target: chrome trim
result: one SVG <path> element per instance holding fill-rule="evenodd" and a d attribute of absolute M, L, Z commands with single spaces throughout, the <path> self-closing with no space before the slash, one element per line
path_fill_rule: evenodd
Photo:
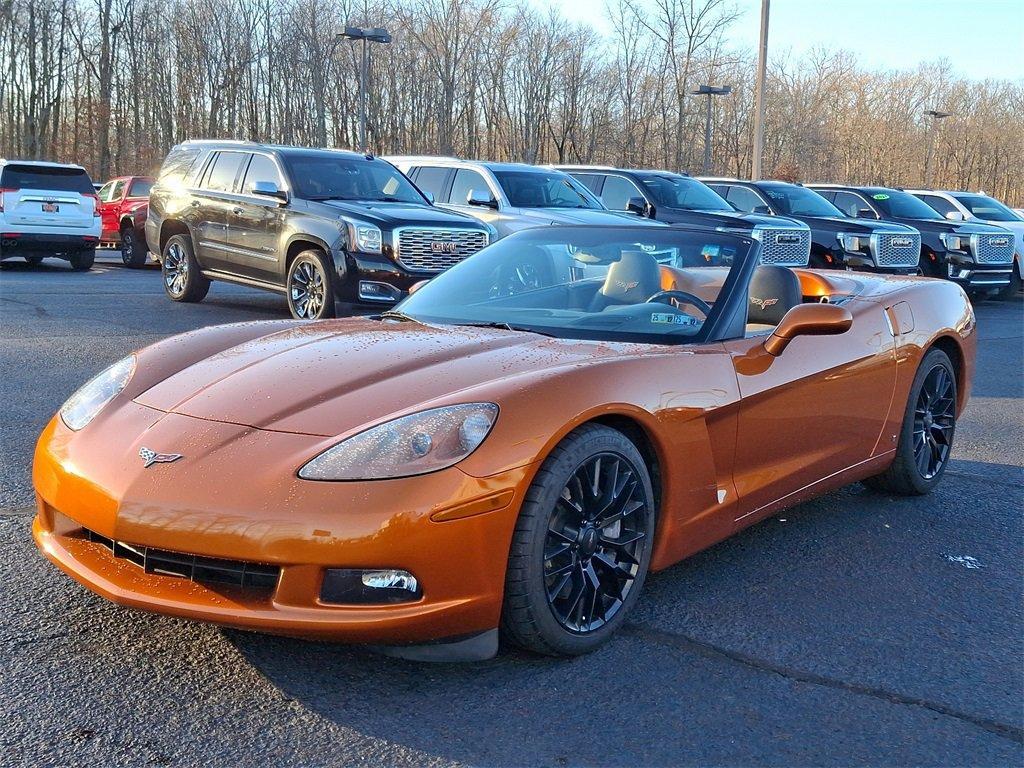
<path fill-rule="evenodd" d="M 751 237 L 762 244 L 760 263 L 782 266 L 806 267 L 809 263 L 811 247 L 811 237 L 810 228 L 804 224 L 758 224 L 752 228 Z M 778 242 L 781 236 L 798 237 L 797 242 Z"/>
<path fill-rule="evenodd" d="M 488 245 L 490 241 L 490 233 L 486 229 L 471 227 L 455 227 L 411 225 L 394 228 L 391 233 L 391 244 L 396 262 L 408 271 L 431 273 L 441 272 L 459 263 Z M 409 248 L 423 249 L 426 245 L 408 242 L 402 245 L 403 234 L 419 233 L 422 239 L 429 238 L 432 234 L 450 241 L 454 237 L 482 236 L 482 244 L 475 248 L 471 242 L 458 245 L 454 253 L 426 252 L 410 255 Z"/>
<path fill-rule="evenodd" d="M 252 250 L 206 241 L 200 241 L 199 245 L 204 247 L 223 251 L 243 256 L 249 256 L 276 263 L 278 259 L 276 255 L 270 256 Z"/>

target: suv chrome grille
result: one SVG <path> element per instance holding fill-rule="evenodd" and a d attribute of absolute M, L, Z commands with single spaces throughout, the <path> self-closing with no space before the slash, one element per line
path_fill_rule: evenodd
<path fill-rule="evenodd" d="M 397 260 L 409 270 L 429 272 L 440 272 L 453 266 L 487 245 L 489 237 L 487 232 L 481 230 L 420 227 L 406 227 L 397 229 L 394 241 Z"/>
<path fill-rule="evenodd" d="M 876 266 L 883 267 L 914 267 L 918 265 L 920 259 L 921 237 L 919 233 L 886 232 L 874 233 L 871 239 L 872 253 Z"/>
<path fill-rule="evenodd" d="M 1014 237 L 1012 233 L 1004 234 L 975 234 L 970 237 L 971 250 L 976 262 L 980 264 L 1009 264 L 1013 262 L 1014 246 Z"/>
<path fill-rule="evenodd" d="M 763 227 L 757 226 L 751 235 L 762 243 L 762 249 L 760 263 L 784 266 L 807 266 L 809 262 L 810 250 L 810 233 L 808 229 L 769 227 Z"/>

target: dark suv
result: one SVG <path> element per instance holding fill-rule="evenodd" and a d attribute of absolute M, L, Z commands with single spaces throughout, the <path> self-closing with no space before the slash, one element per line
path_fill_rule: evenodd
<path fill-rule="evenodd" d="M 919 268 L 921 235 L 915 228 L 898 224 L 861 220 L 846 215 L 815 191 L 805 186 L 780 181 L 764 180 L 755 182 L 733 179 L 701 179 L 740 210 L 787 216 L 806 223 L 811 231 L 810 266 L 817 268 L 846 269 L 901 274 L 916 274 Z"/>
<path fill-rule="evenodd" d="M 492 231 L 474 219 L 434 207 L 394 166 L 380 159 L 351 152 L 256 144 L 247 142 L 193 141 L 173 147 L 151 192 L 145 238 L 150 249 L 160 255 L 165 289 L 171 300 L 192 302 L 204 299 L 211 280 L 224 280 L 285 293 L 292 316 L 305 320 L 334 316 L 335 301 L 391 304 L 405 296 L 413 285 L 450 267 L 489 244 Z"/>
<path fill-rule="evenodd" d="M 927 276 L 944 277 L 959 284 L 969 292 L 983 294 L 999 292 L 1010 283 L 1014 252 L 1014 234 L 1000 227 L 972 222 L 950 221 L 912 194 L 903 190 L 879 187 L 860 187 L 825 184 L 808 185 L 823 195 L 845 212 L 870 221 L 879 219 L 912 225 L 922 233 L 921 270 Z"/>
<path fill-rule="evenodd" d="M 557 168 L 568 173 L 591 190 L 611 210 L 625 211 L 669 224 L 682 224 L 747 235 L 762 242 L 761 262 L 785 266 L 807 266 L 810 252 L 810 234 L 808 226 L 794 219 L 739 211 L 701 181 L 682 174 L 655 170 L 629 170 L 597 166 L 561 166 Z"/>

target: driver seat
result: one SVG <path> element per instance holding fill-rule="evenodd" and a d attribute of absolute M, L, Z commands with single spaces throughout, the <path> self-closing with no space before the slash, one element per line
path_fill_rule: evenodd
<path fill-rule="evenodd" d="M 653 256 L 642 251 L 623 251 L 619 260 L 610 265 L 603 285 L 592 299 L 587 311 L 599 312 L 610 306 L 642 304 L 661 290 L 661 272 L 659 264 Z"/>
<path fill-rule="evenodd" d="M 774 265 L 760 265 L 755 270 L 749 286 L 748 323 L 775 327 L 780 323 L 784 315 L 792 308 L 801 304 L 803 299 L 799 278 L 791 269 Z"/>

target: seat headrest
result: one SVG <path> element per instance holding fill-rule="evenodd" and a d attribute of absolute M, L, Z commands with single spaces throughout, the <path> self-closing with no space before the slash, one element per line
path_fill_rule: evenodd
<path fill-rule="evenodd" d="M 756 268 L 750 283 L 749 292 L 748 323 L 771 325 L 778 325 L 784 315 L 793 307 L 802 303 L 802 295 L 799 278 L 793 271 L 787 268 L 773 265 L 761 265 Z"/>
<path fill-rule="evenodd" d="M 642 251 L 623 251 L 619 260 L 610 265 L 604 284 L 599 293 L 612 303 L 639 304 L 661 290 L 661 273 L 659 264 L 653 256 Z"/>

